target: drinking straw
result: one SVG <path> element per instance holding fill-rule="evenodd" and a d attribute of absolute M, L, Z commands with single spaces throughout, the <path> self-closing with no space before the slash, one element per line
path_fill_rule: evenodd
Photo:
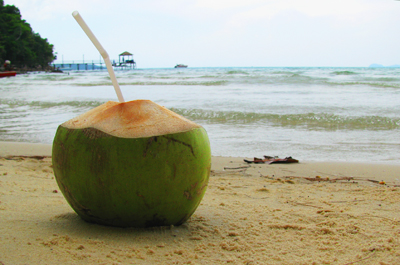
<path fill-rule="evenodd" d="M 100 53 L 104 60 L 113 85 L 119 101 L 121 102 L 125 102 L 115 75 L 109 56 L 105 49 L 102 46 L 80 15 L 78 11 L 74 11 L 72 14 L 75 19 L 89 38 Z"/>

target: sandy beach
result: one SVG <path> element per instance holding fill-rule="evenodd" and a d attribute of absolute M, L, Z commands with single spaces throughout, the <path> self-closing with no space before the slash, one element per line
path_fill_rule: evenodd
<path fill-rule="evenodd" d="M 242 160 L 253 158 L 213 157 L 211 175 L 208 188 L 203 201 L 189 221 L 178 227 L 165 227 L 141 229 L 131 228 L 116 228 L 87 223 L 81 220 L 68 204 L 60 191 L 54 178 L 51 162 L 51 145 L 0 142 L 0 265 L 19 264 L 238 264 L 400 264 L 400 165 L 361 163 L 318 163 L 302 161 L 297 164 L 247 164 Z"/>

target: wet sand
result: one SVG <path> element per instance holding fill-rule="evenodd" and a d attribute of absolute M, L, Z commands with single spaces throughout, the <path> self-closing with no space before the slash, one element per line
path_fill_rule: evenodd
<path fill-rule="evenodd" d="M 203 201 L 189 221 L 178 227 L 149 228 L 145 229 L 107 227 L 84 222 L 75 213 L 63 197 L 55 181 L 51 165 L 51 146 L 43 145 L 0 142 L 0 264 L 223 264 L 227 263 L 236 264 L 400 264 L 400 166 L 396 165 L 341 163 L 318 163 L 302 161 L 297 164 L 246 164 L 242 158 L 213 157 L 211 175 L 208 188 Z"/>

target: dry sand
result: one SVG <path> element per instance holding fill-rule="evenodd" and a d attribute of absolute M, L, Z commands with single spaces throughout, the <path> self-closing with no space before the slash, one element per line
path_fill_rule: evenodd
<path fill-rule="evenodd" d="M 50 155 L 51 147 L 47 145 L 0 143 L 0 264 L 223 264 L 227 263 L 236 264 L 400 264 L 400 166 L 342 163 L 309 163 L 301 161 L 297 164 L 253 164 L 249 166 L 240 158 L 214 157 L 211 176 L 207 192 L 201 204 L 193 216 L 183 226 L 141 229 L 107 227 L 83 222 L 69 206 L 60 192 L 53 175 L 50 157 L 22 157 L 17 155 Z"/>

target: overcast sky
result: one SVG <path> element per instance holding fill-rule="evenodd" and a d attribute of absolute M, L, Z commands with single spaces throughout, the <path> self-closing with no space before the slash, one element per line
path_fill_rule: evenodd
<path fill-rule="evenodd" d="M 58 61 L 81 60 L 99 60 L 101 56 L 71 15 L 74 10 L 79 12 L 112 59 L 118 60 L 118 54 L 127 51 L 133 53 L 138 68 L 149 68 L 172 67 L 178 63 L 187 64 L 191 67 L 231 67 L 236 66 L 251 67 L 264 66 L 268 67 L 293 66 L 362 66 L 368 66 L 373 63 L 386 65 L 400 64 L 400 1 L 392 0 L 112 0 L 4 0 L 4 5 L 14 5 L 20 9 L 22 16 L 31 26 L 34 31 L 53 44 L 58 55 Z"/>

